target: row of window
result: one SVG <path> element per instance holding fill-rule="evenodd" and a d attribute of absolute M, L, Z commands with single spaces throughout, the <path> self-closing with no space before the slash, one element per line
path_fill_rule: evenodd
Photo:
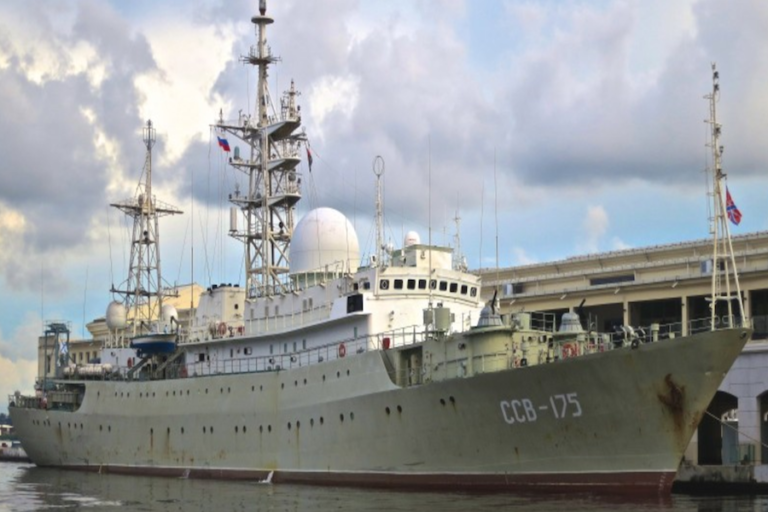
<path fill-rule="evenodd" d="M 468 295 L 472 297 L 477 297 L 477 287 L 471 287 L 466 284 L 459 284 L 459 283 L 433 279 L 428 281 L 430 290 L 438 290 L 442 292 L 458 293 L 461 295 Z M 393 290 L 427 290 L 427 279 L 398 279 L 391 280 Z M 379 282 L 379 289 L 385 291 L 390 289 L 390 279 L 381 279 Z"/>

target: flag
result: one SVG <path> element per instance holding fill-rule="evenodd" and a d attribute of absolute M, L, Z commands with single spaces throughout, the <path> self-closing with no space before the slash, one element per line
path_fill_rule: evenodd
<path fill-rule="evenodd" d="M 220 137 L 217 136 L 219 146 L 226 152 L 230 152 L 230 147 L 228 142 L 227 139 Z"/>
<path fill-rule="evenodd" d="M 309 170 L 311 172 L 313 161 L 313 159 L 309 146 L 306 147 L 307 154 L 307 158 Z"/>
<path fill-rule="evenodd" d="M 739 225 L 742 217 L 742 214 L 736 206 L 733 200 L 727 187 L 726 188 L 726 212 L 729 219 L 734 225 Z"/>

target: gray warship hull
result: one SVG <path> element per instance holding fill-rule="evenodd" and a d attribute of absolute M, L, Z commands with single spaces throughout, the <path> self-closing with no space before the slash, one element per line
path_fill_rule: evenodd
<path fill-rule="evenodd" d="M 40 466 L 107 472 L 219 478 L 263 479 L 273 471 L 273 482 L 289 482 L 425 488 L 496 490 L 593 490 L 601 492 L 668 494 L 683 453 L 723 378 L 750 336 L 747 329 L 728 329 L 585 355 L 552 363 L 483 373 L 481 367 L 472 375 L 403 386 L 392 378 L 392 360 L 398 350 L 375 350 L 289 370 L 205 376 L 154 381 L 83 381 L 82 403 L 73 411 L 11 406 L 10 415 L 29 457 Z"/>

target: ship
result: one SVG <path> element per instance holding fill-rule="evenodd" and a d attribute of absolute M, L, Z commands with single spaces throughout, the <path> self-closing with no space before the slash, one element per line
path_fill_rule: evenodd
<path fill-rule="evenodd" d="M 105 318 L 109 333 L 98 359 L 78 365 L 68 356 L 69 331 L 65 322 L 50 323 L 44 337 L 55 351 L 53 375 L 42 377 L 36 394 L 9 396 L 9 409 L 17 434 L 32 461 L 38 466 L 114 473 L 318 484 L 453 490 L 590 492 L 659 495 L 669 494 L 684 451 L 724 377 L 752 334 L 740 304 L 732 311 L 731 281 L 738 283 L 725 218 L 719 162 L 713 179 L 715 254 L 725 271 L 713 272 L 712 319 L 692 321 L 685 335 L 681 325 L 620 326 L 613 332 L 601 334 L 585 323 L 578 306 L 559 318 L 550 313 L 500 311 L 497 295 L 482 297 L 480 275 L 469 271 L 455 248 L 439 246 L 410 231 L 399 248 L 383 242 L 382 159 L 376 159 L 376 252 L 362 262 L 355 228 L 341 212 L 321 206 L 294 220 L 301 194 L 300 162 L 312 159 L 293 82 L 274 107 L 267 84 L 269 66 L 277 60 L 266 41 L 267 27 L 273 23 L 262 0 L 253 21 L 258 39 L 242 60 L 258 69 L 257 111 L 228 121 L 221 112 L 214 126 L 222 150 L 230 152 L 229 137 L 241 141 L 228 163 L 246 177 L 249 189 L 231 194 L 230 234 L 244 245 L 244 284 L 210 285 L 184 319 L 170 303 L 160 272 L 158 216 L 180 213 L 155 199 L 151 187 L 152 124 L 144 130 L 148 169 L 134 199 L 113 205 L 134 218 L 131 265 L 125 286 L 115 287 Z M 728 322 L 714 322 L 715 304 L 728 304 Z M 719 128 L 713 123 L 714 153 Z"/>

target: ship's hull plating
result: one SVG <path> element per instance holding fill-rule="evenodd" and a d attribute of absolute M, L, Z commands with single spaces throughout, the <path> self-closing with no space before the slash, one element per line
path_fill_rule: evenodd
<path fill-rule="evenodd" d="M 596 354 L 550 364 L 494 372 L 403 388 L 394 385 L 387 374 L 383 352 L 376 351 L 292 370 L 147 382 L 88 382 L 84 402 L 76 412 L 11 408 L 12 420 L 28 454 L 37 465 L 100 471 L 198 477 L 262 479 L 274 470 L 273 481 L 429 488 L 595 490 L 605 492 L 668 493 L 684 450 L 717 389 L 749 336 L 746 330 L 736 328 Z"/>

